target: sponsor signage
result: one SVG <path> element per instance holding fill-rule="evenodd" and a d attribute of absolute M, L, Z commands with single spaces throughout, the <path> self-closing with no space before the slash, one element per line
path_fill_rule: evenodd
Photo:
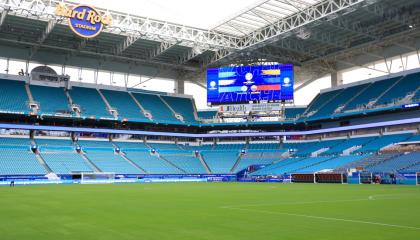
<path fill-rule="evenodd" d="M 58 4 L 55 11 L 56 16 L 64 17 L 68 18 L 68 23 L 71 30 L 77 35 L 83 38 L 93 38 L 100 34 L 105 26 L 108 26 L 112 24 L 112 18 L 110 15 L 102 14 L 94 8 L 90 6 L 86 5 L 79 5 L 71 8 L 66 6 L 62 4 Z"/>
<path fill-rule="evenodd" d="M 281 111 L 281 105 L 279 104 L 241 104 L 237 105 L 223 105 L 219 107 L 219 112 L 226 113 L 248 112 L 264 112 Z"/>
<path fill-rule="evenodd" d="M 420 105 L 420 103 L 411 103 L 413 104 L 408 104 L 402 105 L 402 108 L 412 108 L 419 107 Z"/>

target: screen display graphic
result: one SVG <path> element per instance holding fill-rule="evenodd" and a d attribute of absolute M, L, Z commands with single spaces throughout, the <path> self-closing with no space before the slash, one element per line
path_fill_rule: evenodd
<path fill-rule="evenodd" d="M 209 106 L 226 104 L 239 103 L 278 102 L 283 101 L 293 100 L 293 65 L 289 64 L 284 64 L 280 65 L 241 66 L 218 68 L 212 68 L 207 70 L 207 102 Z"/>

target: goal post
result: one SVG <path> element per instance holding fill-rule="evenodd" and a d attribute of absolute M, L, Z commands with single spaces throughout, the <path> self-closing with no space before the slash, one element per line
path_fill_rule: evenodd
<path fill-rule="evenodd" d="M 107 172 L 82 172 L 81 175 L 81 179 L 80 183 L 83 184 L 107 184 L 114 183 L 115 181 L 115 173 Z"/>

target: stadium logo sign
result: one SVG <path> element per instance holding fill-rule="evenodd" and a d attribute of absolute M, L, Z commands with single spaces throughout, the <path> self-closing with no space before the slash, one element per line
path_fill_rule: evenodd
<path fill-rule="evenodd" d="M 71 29 L 75 34 L 81 37 L 86 38 L 91 38 L 95 37 L 100 34 L 103 29 L 105 25 L 110 25 L 112 22 L 112 17 L 109 15 L 101 15 L 95 8 L 85 5 L 78 5 L 73 8 L 69 8 L 62 4 L 58 4 L 54 13 L 58 16 L 64 17 L 68 18 L 68 22 Z"/>

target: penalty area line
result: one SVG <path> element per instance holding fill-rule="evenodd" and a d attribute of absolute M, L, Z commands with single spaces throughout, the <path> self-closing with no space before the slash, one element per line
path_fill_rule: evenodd
<path fill-rule="evenodd" d="M 323 220 L 332 221 L 337 221 L 355 223 L 373 225 L 388 227 L 399 228 L 415 230 L 420 231 L 420 227 L 408 226 L 403 225 L 391 224 L 376 222 L 359 220 L 345 219 L 341 218 L 327 217 L 310 215 L 302 214 L 298 214 L 283 212 L 278 212 L 262 210 L 258 210 L 241 208 L 228 207 L 224 207 L 222 208 L 226 209 L 251 212 L 269 214 L 277 215 L 290 216 L 306 218 Z"/>

